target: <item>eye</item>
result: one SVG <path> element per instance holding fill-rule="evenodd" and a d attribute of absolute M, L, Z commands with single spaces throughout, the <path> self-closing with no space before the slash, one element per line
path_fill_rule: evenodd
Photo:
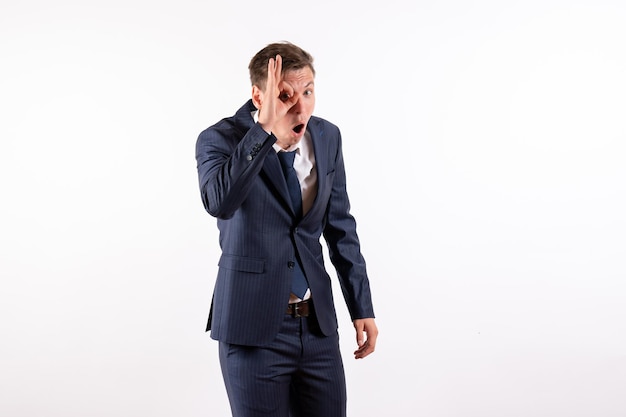
<path fill-rule="evenodd" d="M 305 96 L 309 96 L 313 94 L 313 91 L 311 90 L 306 90 L 304 93 Z"/>
<path fill-rule="evenodd" d="M 289 93 L 283 92 L 279 95 L 279 99 L 284 102 L 288 100 L 290 97 Z"/>

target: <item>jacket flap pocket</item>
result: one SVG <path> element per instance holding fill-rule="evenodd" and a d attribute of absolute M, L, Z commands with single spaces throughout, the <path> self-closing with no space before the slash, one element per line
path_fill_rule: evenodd
<path fill-rule="evenodd" d="M 233 255 L 223 254 L 221 255 L 218 265 L 223 268 L 245 272 L 258 273 L 264 272 L 265 260 L 257 258 L 245 257 Z"/>

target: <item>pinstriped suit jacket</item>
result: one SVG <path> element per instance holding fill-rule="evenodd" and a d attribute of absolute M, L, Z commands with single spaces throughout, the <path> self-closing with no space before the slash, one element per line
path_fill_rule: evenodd
<path fill-rule="evenodd" d="M 312 207 L 300 221 L 296 222 L 280 163 L 272 146 L 276 139 L 254 123 L 251 113 L 256 109 L 250 100 L 231 117 L 226 118 L 205 130 L 199 135 L 196 145 L 196 157 L 202 201 L 207 211 L 217 218 L 221 253 L 207 330 L 211 330 L 211 338 L 230 343 L 255 346 L 265 346 L 275 338 L 283 321 L 290 294 L 292 267 L 298 253 L 315 302 L 315 309 L 322 332 L 327 335 L 337 331 L 337 321 L 329 276 L 325 268 L 320 239 L 322 235 L 328 246 L 331 261 L 336 270 L 351 319 L 374 317 L 369 283 L 356 229 L 356 222 L 350 213 L 339 129 L 331 123 L 318 117 L 311 117 L 307 127 L 312 140 L 318 177 L 317 195 Z"/>

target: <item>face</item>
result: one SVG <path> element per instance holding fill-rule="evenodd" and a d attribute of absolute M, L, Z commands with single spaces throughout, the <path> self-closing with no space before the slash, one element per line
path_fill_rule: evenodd
<path fill-rule="evenodd" d="M 279 88 L 281 92 L 288 89 L 295 103 L 288 111 L 284 117 L 277 122 L 273 129 L 273 133 L 277 138 L 277 143 L 285 149 L 299 142 L 304 135 L 309 120 L 313 112 L 315 104 L 314 85 L 314 76 L 309 66 L 301 69 L 288 71 L 283 74 L 283 78 Z"/>

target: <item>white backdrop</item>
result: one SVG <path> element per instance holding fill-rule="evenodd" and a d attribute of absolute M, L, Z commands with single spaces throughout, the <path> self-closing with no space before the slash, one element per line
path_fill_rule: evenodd
<path fill-rule="evenodd" d="M 246 64 L 267 43 L 287 39 L 310 51 L 316 59 L 316 114 L 340 125 L 344 138 L 349 190 L 369 270 L 380 333 L 377 353 L 362 361 L 353 361 L 354 337 L 343 303 L 339 308 L 351 416 L 498 417 L 624 417 L 626 413 L 626 219 L 626 46 L 626 4 L 622 1 L 408 1 L 224 2 L 135 0 L 31 2 L 1 0 L 0 19 L 0 415 L 10 417 L 190 417 L 230 415 L 217 360 L 217 345 L 204 331 L 219 256 L 215 220 L 203 211 L 196 179 L 194 147 L 198 132 L 234 112 L 250 95 Z"/>

